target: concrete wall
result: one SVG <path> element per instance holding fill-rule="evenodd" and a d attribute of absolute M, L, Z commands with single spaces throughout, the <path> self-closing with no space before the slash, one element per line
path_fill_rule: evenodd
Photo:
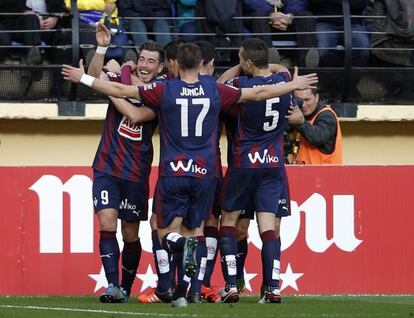
<path fill-rule="evenodd" d="M 0 166 L 10 165 L 14 166 L 35 165 L 91 165 L 99 140 L 103 125 L 103 120 L 61 120 L 39 119 L 8 119 L 2 118 L 0 122 Z M 341 121 L 344 146 L 344 164 L 354 165 L 391 164 L 414 164 L 414 122 L 410 121 L 348 121 Z M 154 164 L 158 163 L 159 149 L 158 132 L 154 139 L 155 149 Z M 226 147 L 225 141 L 222 137 L 222 145 Z"/>

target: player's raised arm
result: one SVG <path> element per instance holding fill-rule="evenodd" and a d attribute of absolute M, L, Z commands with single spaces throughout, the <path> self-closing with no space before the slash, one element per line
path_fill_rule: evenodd
<path fill-rule="evenodd" d="M 259 86 L 252 88 L 242 88 L 240 97 L 239 102 L 256 101 L 268 99 L 284 95 L 294 90 L 301 90 L 315 87 L 314 85 L 318 83 L 318 78 L 316 73 L 299 76 L 297 67 L 295 67 L 294 75 L 292 81 L 285 83 L 277 85 L 267 85 Z"/>
<path fill-rule="evenodd" d="M 85 74 L 82 62 L 82 60 L 80 60 L 79 68 L 74 67 L 69 65 L 63 65 L 61 72 L 65 79 L 75 83 L 81 83 L 103 94 L 110 96 L 122 98 L 129 98 L 140 99 L 140 95 L 137 86 L 131 86 L 118 83 L 114 82 L 110 82 L 97 79 L 89 75 Z"/>
<path fill-rule="evenodd" d="M 102 72 L 104 61 L 106 51 L 110 44 L 111 36 L 110 32 L 102 23 L 98 23 L 96 27 L 96 41 L 98 46 L 93 56 L 88 69 L 88 74 L 96 78 L 100 78 L 104 73 Z"/>

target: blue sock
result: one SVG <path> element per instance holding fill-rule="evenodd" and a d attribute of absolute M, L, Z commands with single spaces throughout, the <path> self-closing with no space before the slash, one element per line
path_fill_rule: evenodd
<path fill-rule="evenodd" d="M 196 273 L 192 278 L 191 280 L 191 284 L 189 292 L 189 294 L 193 295 L 196 293 L 201 293 L 201 285 L 203 281 L 206 267 L 207 257 L 207 252 L 206 241 L 204 236 L 197 236 L 198 243 L 196 251 L 197 268 Z"/>
<path fill-rule="evenodd" d="M 140 240 L 133 242 L 125 242 L 124 240 L 124 245 L 122 253 L 122 275 L 121 286 L 124 288 L 128 295 L 130 295 L 132 285 L 135 279 L 142 251 Z"/>
<path fill-rule="evenodd" d="M 114 286 L 119 287 L 119 261 L 120 253 L 118 243 L 116 237 L 116 232 L 100 231 L 99 247 L 101 259 L 105 272 L 106 277 L 109 284 L 113 284 Z"/>
<path fill-rule="evenodd" d="M 218 243 L 218 230 L 216 227 L 208 226 L 204 228 L 205 241 L 206 239 L 207 256 L 207 260 L 205 272 L 204 276 L 203 285 L 207 287 L 211 287 L 211 278 L 214 268 L 216 260 Z"/>
<path fill-rule="evenodd" d="M 167 250 L 170 253 L 174 254 L 183 252 L 186 239 L 180 234 L 176 232 L 170 232 L 164 236 L 162 241 L 162 245 L 166 251 Z"/>
<path fill-rule="evenodd" d="M 221 261 L 223 276 L 225 280 L 226 284 L 226 288 L 236 287 L 236 280 L 237 268 L 236 263 L 237 245 L 235 235 L 235 227 L 225 226 L 221 226 L 219 232 L 219 244 L 221 256 Z"/>
<path fill-rule="evenodd" d="M 237 255 L 236 259 L 237 265 L 237 279 L 244 279 L 244 271 L 245 261 L 247 256 L 248 248 L 247 238 L 244 239 L 237 242 Z"/>
<path fill-rule="evenodd" d="M 267 286 L 268 290 L 279 289 L 280 265 L 280 251 L 281 247 L 280 244 L 280 240 L 276 238 L 276 233 L 273 229 L 268 231 L 264 232 L 260 235 L 263 243 L 262 250 L 262 259 L 264 270 L 263 275 L 265 283 Z"/>
<path fill-rule="evenodd" d="M 159 239 L 157 229 L 152 232 L 153 251 L 154 261 L 158 278 L 157 289 L 158 292 L 163 293 L 167 291 L 171 287 L 171 283 L 170 276 L 171 275 L 170 270 L 169 262 L 170 256 L 166 250 L 162 248 Z"/>

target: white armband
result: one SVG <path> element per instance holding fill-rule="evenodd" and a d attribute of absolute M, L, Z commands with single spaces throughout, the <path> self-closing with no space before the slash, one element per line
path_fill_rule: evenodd
<path fill-rule="evenodd" d="M 93 82 L 95 78 L 92 76 L 85 74 L 83 74 L 80 80 L 81 83 L 89 87 L 92 87 Z"/>
<path fill-rule="evenodd" d="M 96 51 L 96 53 L 105 55 L 108 48 L 109 47 L 97 46 Z"/>

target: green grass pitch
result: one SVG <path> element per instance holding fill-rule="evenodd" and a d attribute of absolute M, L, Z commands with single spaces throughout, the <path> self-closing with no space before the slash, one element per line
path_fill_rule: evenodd
<path fill-rule="evenodd" d="M 130 317 L 159 317 L 163 318 L 174 317 L 209 317 L 213 318 L 226 317 L 230 318 L 249 317 L 263 318 L 268 317 L 296 317 L 301 318 L 332 317 L 336 318 L 349 317 L 401 317 L 414 318 L 414 295 L 403 295 L 399 296 L 389 295 L 373 296 L 340 295 L 336 296 L 284 296 L 282 304 L 270 304 L 262 305 L 257 303 L 259 297 L 243 296 L 239 304 L 189 304 L 187 308 L 173 308 L 166 304 L 139 304 L 134 297 L 128 304 L 100 304 L 97 296 L 0 296 L 0 317 L 14 317 L 46 318 L 50 317 L 79 318 L 93 318 L 97 317 L 107 318 Z"/>

